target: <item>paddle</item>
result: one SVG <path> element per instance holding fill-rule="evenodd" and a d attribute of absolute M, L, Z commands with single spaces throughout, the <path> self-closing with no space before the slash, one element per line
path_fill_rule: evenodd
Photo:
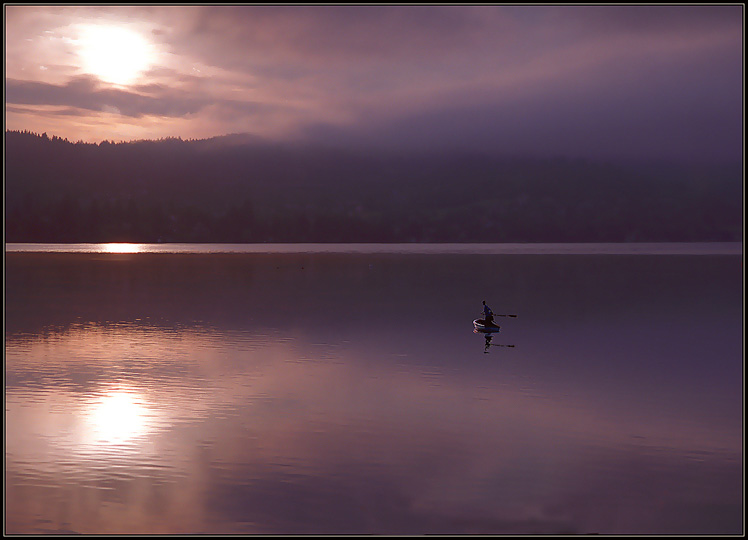
<path fill-rule="evenodd" d="M 511 317 L 515 318 L 518 316 L 515 314 L 494 314 L 494 316 L 507 317 Z"/>

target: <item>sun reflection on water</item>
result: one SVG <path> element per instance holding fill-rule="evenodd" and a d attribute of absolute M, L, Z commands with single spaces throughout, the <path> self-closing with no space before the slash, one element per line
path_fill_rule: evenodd
<path fill-rule="evenodd" d="M 142 397 L 135 393 L 124 390 L 114 390 L 103 395 L 96 401 L 92 403 L 88 416 L 90 428 L 90 434 L 97 442 L 110 443 L 119 443 L 131 440 L 149 432 L 151 427 L 151 420 L 148 408 L 144 405 Z"/>
<path fill-rule="evenodd" d="M 108 253 L 137 253 L 141 251 L 142 244 L 122 243 L 108 243 L 101 245 L 102 251 Z"/>

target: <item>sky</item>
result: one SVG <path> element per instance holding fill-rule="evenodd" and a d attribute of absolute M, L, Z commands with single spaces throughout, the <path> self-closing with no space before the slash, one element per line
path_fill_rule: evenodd
<path fill-rule="evenodd" d="M 471 5 L 184 6 L 174 5 L 37 6 L 5 4 L 5 129 L 43 132 L 76 141 L 155 139 L 164 137 L 205 138 L 242 132 L 278 141 L 312 141 L 401 149 L 474 150 L 483 152 L 580 157 L 677 158 L 698 156 L 718 160 L 741 160 L 743 144 L 743 5 L 637 5 Z"/>

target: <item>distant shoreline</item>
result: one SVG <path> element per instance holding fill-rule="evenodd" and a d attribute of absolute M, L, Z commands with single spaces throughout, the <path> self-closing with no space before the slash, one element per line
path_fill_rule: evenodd
<path fill-rule="evenodd" d="M 364 254 L 423 254 L 554 255 L 743 255 L 743 242 L 701 242 L 591 243 L 249 243 L 245 244 L 227 243 L 17 243 L 5 244 L 5 253 L 56 253 L 155 254 L 217 254 L 221 253 L 254 254 L 313 253 Z"/>

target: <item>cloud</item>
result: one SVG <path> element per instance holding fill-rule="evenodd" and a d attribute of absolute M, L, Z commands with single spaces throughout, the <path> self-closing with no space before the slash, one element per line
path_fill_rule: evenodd
<path fill-rule="evenodd" d="M 456 50 L 464 50 L 474 44 L 476 35 L 480 36 L 488 27 L 481 7 L 351 6 L 222 6 L 197 8 L 185 12 L 182 25 L 178 26 L 173 37 L 175 43 L 197 55 L 202 54 L 214 61 L 218 59 L 238 65 L 251 65 L 268 61 L 296 62 L 329 65 L 362 60 L 391 62 L 395 58 L 399 61 L 410 58 L 425 59 Z"/>
<path fill-rule="evenodd" d="M 533 151 L 532 144 L 583 155 L 603 146 L 647 154 L 672 153 L 677 145 L 687 154 L 696 150 L 733 154 L 742 107 L 742 6 L 254 6 L 108 6 L 59 9 L 35 6 L 8 8 L 7 87 L 9 104 L 72 106 L 84 113 L 114 107 L 126 118 L 162 117 L 161 131 L 174 130 L 173 135 L 220 134 L 241 130 L 281 138 L 338 133 L 341 140 L 358 138 L 376 143 L 420 144 L 506 146 Z M 127 24 L 146 34 L 159 51 L 158 60 L 139 86 L 112 89 L 81 76 L 70 41 L 75 24 L 93 21 Z"/>
<path fill-rule="evenodd" d="M 373 102 L 356 109 L 362 117 L 345 128 L 319 124 L 308 126 L 311 136 L 333 140 L 402 147 L 415 144 L 423 148 L 459 148 L 493 152 L 550 155 L 624 157 L 698 157 L 736 160 L 742 157 L 742 56 L 739 47 L 723 49 L 717 37 L 713 46 L 720 54 L 699 48 L 663 55 L 646 54 L 646 48 L 601 46 L 576 44 L 573 52 L 548 53 L 524 65 L 487 77 L 481 84 L 449 87 L 429 94 L 403 94 L 401 102 L 393 98 L 386 111 Z"/>
<path fill-rule="evenodd" d="M 427 8 L 415 6 L 374 9 L 370 6 L 280 9 L 236 7 L 222 9 L 202 8 L 179 30 L 185 49 L 208 64 L 255 75 L 258 88 L 272 89 L 275 96 L 321 112 L 297 117 L 301 127 L 316 135 L 339 132 L 341 141 L 360 136 L 369 143 L 430 144 L 512 148 L 524 152 L 543 151 L 588 153 L 595 148 L 610 153 L 670 153 L 714 152 L 737 154 L 742 72 L 740 10 L 692 7 L 688 9 L 656 8 L 505 8 L 496 6 Z"/>
<path fill-rule="evenodd" d="M 95 77 L 77 77 L 62 85 L 22 81 L 11 79 L 6 79 L 6 102 L 15 105 L 39 105 L 72 108 L 79 110 L 81 115 L 88 111 L 116 112 L 122 115 L 137 118 L 145 116 L 157 116 L 179 118 L 197 114 L 214 103 L 208 96 L 187 93 L 156 84 L 139 86 L 134 91 L 102 86 Z M 248 115 L 263 108 L 258 103 L 227 100 L 222 100 L 223 106 Z"/>

